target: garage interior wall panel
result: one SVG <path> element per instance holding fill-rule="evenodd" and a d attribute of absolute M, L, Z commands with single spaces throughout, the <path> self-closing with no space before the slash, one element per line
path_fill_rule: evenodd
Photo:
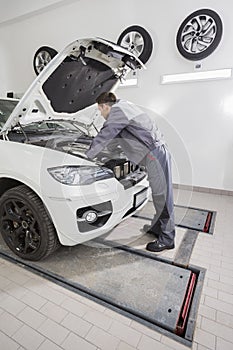
<path fill-rule="evenodd" d="M 151 57 L 147 64 L 147 70 L 138 72 L 138 85 L 134 87 L 123 87 L 118 89 L 118 96 L 132 101 L 147 108 L 156 119 L 164 134 L 173 158 L 173 182 L 181 184 L 228 190 L 233 191 L 233 82 L 232 78 L 212 81 L 177 83 L 162 85 L 161 80 L 162 76 L 167 74 L 188 73 L 197 71 L 195 66 L 197 62 L 188 60 L 180 55 L 176 47 L 176 34 L 180 25 L 189 14 L 201 8 L 210 8 L 219 14 L 223 23 L 223 34 L 221 42 L 217 48 L 211 55 L 199 62 L 201 66 L 200 71 L 228 68 L 232 68 L 233 41 L 233 28 L 232 17 L 233 3 L 228 0 L 185 1 L 175 0 L 166 0 L 162 2 L 134 0 L 103 0 L 89 1 L 85 0 L 69 1 L 59 1 L 59 6 L 55 4 L 38 13 L 33 8 L 31 14 L 25 8 L 26 17 L 16 14 L 15 19 L 5 23 L 7 13 L 0 15 L 0 34 L 1 38 L 0 51 L 0 77 L 1 81 L 0 92 L 2 96 L 8 91 L 24 92 L 35 77 L 32 64 L 34 54 L 39 47 L 45 45 L 53 47 L 58 51 L 70 42 L 78 38 L 97 36 L 116 42 L 121 32 L 127 27 L 134 24 L 140 25 L 146 28 L 152 36 L 154 44 L 154 49 Z M 41 8 L 45 5 L 45 1 L 37 1 Z M 25 5 L 29 6 L 29 1 L 25 1 Z M 14 9 L 13 1 L 11 1 L 12 10 Z"/>
<path fill-rule="evenodd" d="M 60 3 L 64 4 L 64 0 L 39 0 L 35 1 L 27 0 L 21 0 L 17 1 L 13 0 L 0 0 L 1 11 L 0 16 L 0 23 L 4 23 L 13 20 L 13 22 L 16 18 L 18 19 L 24 16 L 31 15 L 41 10 L 45 10 L 49 7 L 54 5 L 58 5 Z"/>

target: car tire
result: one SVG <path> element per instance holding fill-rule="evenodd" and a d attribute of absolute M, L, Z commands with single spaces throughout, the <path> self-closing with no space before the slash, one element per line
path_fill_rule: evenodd
<path fill-rule="evenodd" d="M 57 55 L 57 51 L 54 49 L 50 47 L 46 46 L 41 46 L 36 52 L 33 59 L 33 67 L 36 74 L 37 76 L 44 68 L 51 60 L 51 59 Z"/>
<path fill-rule="evenodd" d="M 60 246 L 54 226 L 40 198 L 31 190 L 26 185 L 20 185 L 22 186 L 15 187 L 5 192 L 0 199 L 0 231 L 5 242 L 11 250 L 13 252 L 22 259 L 37 261 L 46 257 L 53 252 Z"/>
<path fill-rule="evenodd" d="M 219 44 L 221 40 L 223 29 L 222 21 L 220 17 L 215 11 L 208 9 L 201 9 L 194 12 L 187 17 L 181 24 L 177 33 L 176 39 L 176 43 L 178 50 L 182 56 L 189 60 L 195 61 L 203 59 L 207 57 L 216 49 Z"/>
<path fill-rule="evenodd" d="M 149 59 L 152 53 L 153 46 L 153 42 L 151 37 L 149 33 L 142 27 L 137 25 L 133 25 L 125 29 L 120 35 L 117 41 L 117 44 L 125 48 L 132 53 L 137 57 L 145 64 Z"/>

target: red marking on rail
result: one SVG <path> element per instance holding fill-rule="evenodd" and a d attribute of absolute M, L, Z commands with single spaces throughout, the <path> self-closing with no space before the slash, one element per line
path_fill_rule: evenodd
<path fill-rule="evenodd" d="M 185 329 L 186 323 L 187 318 L 194 290 L 196 279 L 196 274 L 192 272 L 190 278 L 188 288 L 186 293 L 181 311 L 179 317 L 176 327 L 176 334 L 179 335 L 183 335 Z"/>
<path fill-rule="evenodd" d="M 207 216 L 207 217 L 204 227 L 203 232 L 208 232 L 209 231 L 210 221 L 211 223 L 212 214 L 210 211 Z"/>

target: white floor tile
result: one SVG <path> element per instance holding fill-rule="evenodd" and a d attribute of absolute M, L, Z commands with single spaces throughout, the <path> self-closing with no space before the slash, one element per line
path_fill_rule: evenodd
<path fill-rule="evenodd" d="M 182 350 L 186 347 L 173 340 L 103 306 L 63 288 L 5 260 L 0 259 L 0 348 L 10 350 L 67 350 L 77 349 L 88 350 L 130 350 L 135 349 Z M 217 211 L 216 222 L 213 235 L 199 233 L 190 262 L 198 266 L 207 268 L 197 319 L 197 323 L 192 350 L 229 350 L 233 349 L 233 244 L 232 221 L 233 197 L 206 193 L 175 190 L 175 200 L 176 204 Z M 131 220 L 131 228 L 128 239 L 132 239 L 136 231 L 135 220 Z M 177 228 L 177 246 L 182 240 L 182 229 Z M 120 232 L 127 223 L 126 222 L 120 226 Z M 174 252 L 170 251 L 171 257 Z M 126 238 L 123 234 L 122 239 Z"/>

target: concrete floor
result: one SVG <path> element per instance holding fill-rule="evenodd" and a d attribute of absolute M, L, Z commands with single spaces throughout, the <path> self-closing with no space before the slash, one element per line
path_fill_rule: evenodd
<path fill-rule="evenodd" d="M 69 291 L 13 264 L 1 259 L 0 264 L 0 337 L 1 349 L 37 349 L 41 350 L 66 349 L 84 349 L 151 350 L 188 349 L 186 346 L 139 323 L 90 300 Z M 210 235 L 203 233 L 199 233 L 191 258 L 190 263 L 207 269 L 201 299 L 192 349 L 197 350 L 233 350 L 233 280 L 232 276 L 233 264 L 233 257 L 232 253 L 233 243 L 231 224 L 232 217 L 233 197 L 198 192 L 192 193 L 188 191 L 175 190 L 175 204 L 197 207 L 217 211 L 214 235 Z M 183 233 L 182 229 L 177 230 L 176 246 L 178 246 Z M 163 257 L 175 255 L 175 250 L 161 253 Z"/>

